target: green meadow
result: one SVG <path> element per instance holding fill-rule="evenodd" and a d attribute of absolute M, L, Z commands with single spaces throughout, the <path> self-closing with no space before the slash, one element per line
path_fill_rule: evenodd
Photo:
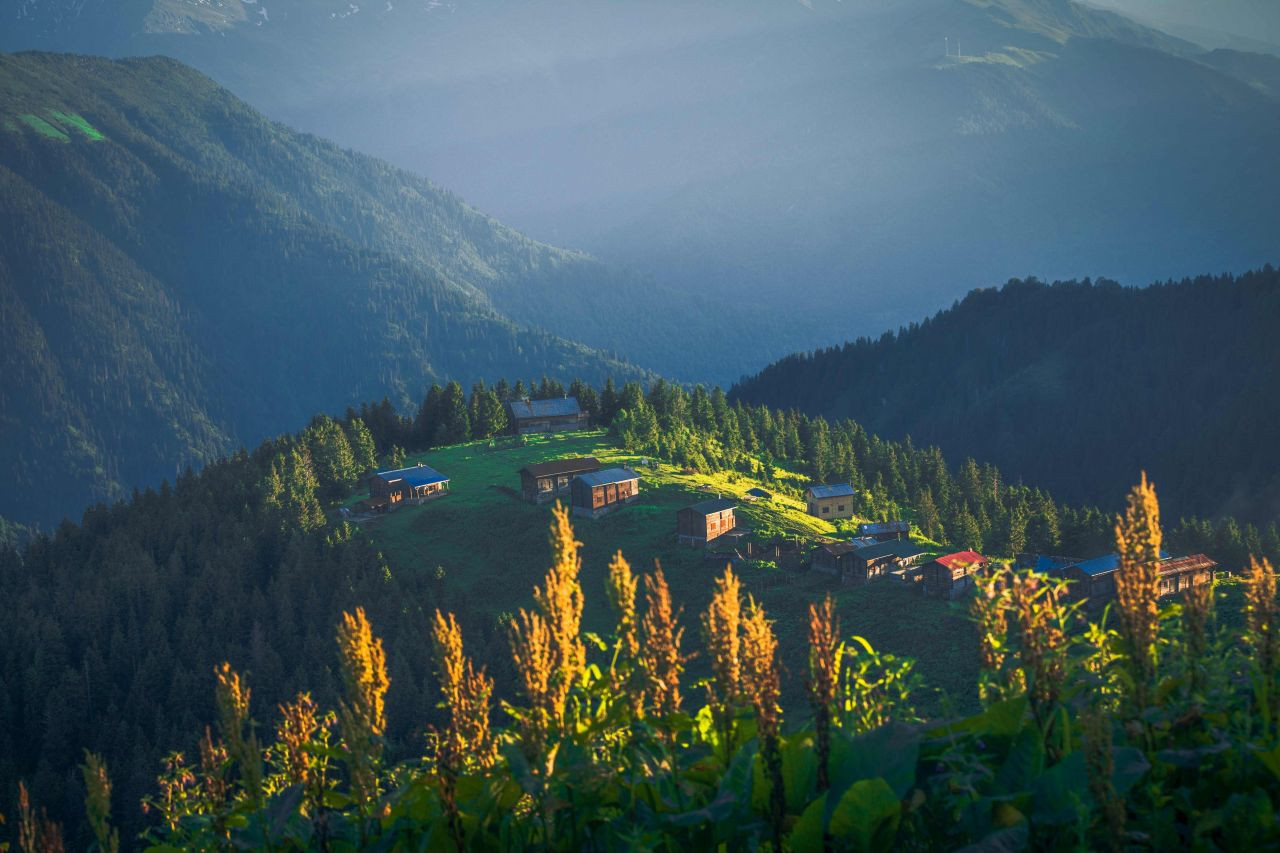
<path fill-rule="evenodd" d="M 676 545 L 675 516 L 679 508 L 717 495 L 738 498 L 755 485 L 774 493 L 773 500 L 739 504 L 738 525 L 808 538 L 851 534 L 851 521 L 839 528 L 804 513 L 802 502 L 741 474 L 692 474 L 661 462 L 651 470 L 640 457 L 618 449 L 603 432 L 598 432 L 529 437 L 525 446 L 494 447 L 488 442 L 475 442 L 408 456 L 407 465 L 422 461 L 450 477 L 450 495 L 421 505 L 406 507 L 363 524 L 394 572 L 426 572 L 439 579 L 440 599 L 472 628 L 488 628 L 519 609 L 532 607 L 532 589 L 546 573 L 551 505 L 530 505 L 519 498 L 519 470 L 526 465 L 565 457 L 595 456 L 607 467 L 626 464 L 641 472 L 641 497 L 600 520 L 574 519 L 575 531 L 582 544 L 582 582 L 586 598 L 585 629 L 606 633 L 612 624 L 603 592 L 608 562 L 619 549 L 638 571 L 648 571 L 660 560 L 677 603 L 685 607 L 686 649 L 696 652 L 701 643 L 696 617 L 708 602 L 713 579 L 725 566 L 705 559 L 702 549 Z M 930 690 L 921 697 L 921 709 L 931 715 L 974 709 L 977 672 L 976 635 L 962 608 L 921 596 L 917 587 L 886 578 L 867 586 L 841 587 L 825 575 L 751 564 L 737 568 L 745 590 L 757 596 L 776 623 L 784 661 L 805 661 L 807 606 L 830 592 L 836 597 L 844 633 L 863 636 L 880 651 L 915 658 Z M 802 672 L 789 673 L 785 698 L 790 706 L 803 702 Z M 778 479 L 800 478 L 781 470 Z M 348 506 L 364 495 L 349 498 Z"/>

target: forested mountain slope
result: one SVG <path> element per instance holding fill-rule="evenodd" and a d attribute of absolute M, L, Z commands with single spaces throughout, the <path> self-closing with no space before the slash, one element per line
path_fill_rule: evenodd
<path fill-rule="evenodd" d="M 391 4 L 320 0 L 136 0 L 0 0 L 0 45 L 174 56 L 208 73 L 266 114 L 429 175 L 503 221 L 542 239 L 592 252 L 708 300 L 698 307 L 630 292 L 628 324 L 662 317 L 626 340 L 627 354 L 664 374 L 694 381 L 731 382 L 785 354 L 880 332 L 926 315 L 979 285 L 1033 273 L 1050 279 L 1101 275 L 1134 284 L 1204 270 L 1244 271 L 1272 260 L 1280 194 L 1280 125 L 1266 56 L 1213 54 L 1124 17 L 1069 0 L 716 0 L 602 4 L 591 0 L 406 0 Z M 564 314 L 566 301 L 519 298 L 540 289 L 493 287 L 497 306 L 511 317 L 598 347 L 623 347 L 609 312 Z"/>
<path fill-rule="evenodd" d="M 1112 283 L 1011 281 L 1003 287 L 974 291 L 950 309 L 895 333 L 784 359 L 732 389 L 736 399 L 859 420 L 875 433 L 939 445 L 946 453 L 972 455 L 1069 500 L 1104 503 L 1141 467 L 1159 479 L 1167 508 L 1181 513 L 1232 514 L 1268 524 L 1280 514 L 1280 444 L 1274 440 L 1280 409 L 1280 351 L 1273 326 L 1280 315 L 1280 273 L 1270 266 L 1241 276 L 1201 277 L 1138 289 Z"/>
<path fill-rule="evenodd" d="M 164 58 L 119 61 L 44 54 L 0 55 L 0 338 L 0 428 L 1 516 L 47 523 L 176 472 L 355 399 L 388 395 L 402 403 L 435 378 L 470 380 L 486 375 L 638 375 L 638 370 L 576 343 L 512 323 L 494 308 L 488 293 L 556 292 L 585 312 L 600 307 L 581 294 L 626 285 L 589 259 L 527 240 L 420 178 L 272 123 L 196 72 Z"/>

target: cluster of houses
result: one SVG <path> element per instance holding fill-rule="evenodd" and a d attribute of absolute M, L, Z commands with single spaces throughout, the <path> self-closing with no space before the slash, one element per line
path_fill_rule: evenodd
<path fill-rule="evenodd" d="M 1090 609 L 1100 608 L 1115 598 L 1115 578 L 1119 565 L 1119 556 L 1114 553 L 1088 559 L 1032 554 L 1019 554 L 1014 561 L 1017 568 L 1030 568 L 1054 577 L 1061 577 L 1069 581 L 1068 591 L 1072 599 L 1084 601 Z M 1217 563 L 1202 553 L 1175 557 L 1163 551 L 1158 567 L 1159 594 L 1162 598 L 1175 595 L 1188 589 L 1211 581 L 1218 567 Z"/>
<path fill-rule="evenodd" d="M 675 521 L 676 542 L 706 549 L 709 558 L 747 559 L 766 558 L 831 575 L 841 584 L 863 584 L 890 576 L 918 585 L 925 596 L 954 600 L 964 595 L 992 561 L 971 549 L 943 554 L 911 538 L 909 522 L 897 520 L 859 524 L 856 536 L 844 541 L 820 541 L 805 564 L 798 541 L 755 542 L 749 530 L 738 526 L 736 500 L 717 496 L 677 510 Z M 532 503 L 566 501 L 574 515 L 595 520 L 636 500 L 640 493 L 640 474 L 627 467 L 606 468 L 593 456 L 530 464 L 519 471 L 522 499 Z M 1096 608 L 1114 598 L 1119 556 L 1112 554 L 1089 559 L 1021 553 L 1014 564 L 1069 580 L 1069 595 Z M 365 512 L 387 512 L 407 504 L 418 504 L 449 494 L 449 477 L 422 463 L 408 467 L 376 472 L 368 478 L 369 496 L 356 507 Z M 589 419 L 574 398 L 510 402 L 513 429 L 520 434 L 580 429 L 589 426 Z M 1160 594 L 1165 597 L 1211 580 L 1218 565 L 1203 554 L 1175 557 L 1163 554 L 1159 569 Z M 805 496 L 808 514 L 827 520 L 852 518 L 855 492 L 848 484 L 810 486 Z M 744 496 L 745 501 L 769 500 L 773 495 L 755 487 Z"/>

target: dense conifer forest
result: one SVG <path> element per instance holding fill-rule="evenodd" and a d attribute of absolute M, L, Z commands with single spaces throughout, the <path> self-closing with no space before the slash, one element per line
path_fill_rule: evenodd
<path fill-rule="evenodd" d="M 1062 500 L 1111 506 L 1136 469 L 1147 468 L 1161 484 L 1166 507 L 1181 514 L 1237 517 L 1268 525 L 1280 516 L 1280 445 L 1271 438 L 1280 415 L 1280 350 L 1275 345 L 1271 319 L 1280 316 L 1280 271 L 1270 266 L 1238 276 L 1205 276 L 1133 289 L 1108 281 L 1043 283 L 1028 279 L 974 292 L 932 318 L 885 335 L 783 359 L 733 388 L 732 398 L 836 418 L 854 418 L 875 434 L 939 445 L 947 454 L 969 454 L 997 465 L 1006 476 L 1048 488 Z"/>
<path fill-rule="evenodd" d="M 210 687 L 213 668 L 225 659 L 253 677 L 254 712 L 274 721 L 274 708 L 306 690 L 321 707 L 335 707 L 348 677 L 332 656 L 332 625 L 361 607 L 383 641 L 393 688 L 385 695 L 385 729 L 379 739 L 387 761 L 407 760 L 440 745 L 422 737 L 427 725 L 443 730 L 449 722 L 432 697 L 438 688 L 430 626 L 437 603 L 430 573 L 393 572 L 362 531 L 338 519 L 331 508 L 367 470 L 402 459 L 405 449 L 491 437 L 507 428 L 501 401 L 529 394 L 548 398 L 571 392 L 625 446 L 695 469 L 750 468 L 759 477 L 783 461 L 819 480 L 851 480 L 859 487 L 860 512 L 877 519 L 909 512 L 918 526 L 940 540 L 1001 555 L 1025 549 L 1092 554 L 1112 547 L 1112 518 L 1096 510 L 1062 505 L 1043 492 L 1008 484 L 996 469 L 969 461 L 950 467 L 937 449 L 880 440 L 857 425 L 729 402 L 723 393 L 665 383 L 566 387 L 547 379 L 464 388 L 455 383 L 431 389 L 415 412 L 403 416 L 388 400 L 347 411 L 340 419 L 317 416 L 305 430 L 242 452 L 122 503 L 94 508 L 83 519 L 0 555 L 0 587 L 7 590 L 10 616 L 0 628 L 0 786 L 5 814 L 13 814 L 18 781 L 80 843 L 88 840 L 79 764 L 86 748 L 101 756 L 111 770 L 114 820 L 129 843 L 144 826 L 156 827 L 157 813 L 136 808 L 143 796 L 155 795 L 163 758 L 175 749 L 196 762 L 200 734 L 219 714 Z M 1171 523 L 1170 539 L 1183 548 L 1209 551 L 1226 566 L 1244 565 L 1251 553 L 1280 558 L 1278 534 L 1226 521 L 1216 527 Z M 472 648 L 502 649 L 506 627 L 477 624 L 458 613 Z M 518 668 L 499 659 L 485 661 L 506 696 L 519 684 Z M 789 678 L 799 677 L 800 662 L 788 663 Z M 508 717 L 494 708 L 495 725 Z"/>

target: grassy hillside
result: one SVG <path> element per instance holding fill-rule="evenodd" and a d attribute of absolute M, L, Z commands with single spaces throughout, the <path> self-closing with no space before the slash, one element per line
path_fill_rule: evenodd
<path fill-rule="evenodd" d="M 606 465 L 640 466 L 641 458 L 621 451 L 602 433 L 531 437 L 526 446 L 494 450 L 482 441 L 409 457 L 410 464 L 421 460 L 451 477 L 449 497 L 401 510 L 363 525 L 394 571 L 439 575 L 437 598 L 460 616 L 464 628 L 486 642 L 485 661 L 502 673 L 506 664 L 505 638 L 493 630 L 503 616 L 532 606 L 532 587 L 541 581 L 548 564 L 547 534 L 551 505 L 534 506 L 519 499 L 519 469 L 528 464 L 572 456 L 594 455 Z M 865 636 L 878 650 L 916 658 L 930 686 L 941 688 L 947 696 L 924 696 L 923 707 L 930 713 L 971 708 L 976 701 L 977 653 L 973 629 L 963 609 L 921 596 L 918 588 L 887 579 L 864 587 L 840 587 L 824 574 L 790 572 L 748 564 L 738 570 L 745 588 L 766 604 L 782 644 L 785 660 L 801 660 L 807 606 L 830 591 L 835 595 L 846 632 Z M 703 550 L 675 544 L 675 511 L 716 494 L 738 498 L 758 483 L 741 475 L 686 473 L 660 462 L 655 470 L 641 466 L 641 496 L 636 502 L 598 520 L 575 519 L 575 531 L 583 546 L 583 585 L 586 592 L 585 629 L 604 632 L 613 625 L 603 592 L 608 562 L 619 548 L 637 570 L 651 570 L 654 560 L 661 561 L 676 601 L 684 606 L 691 641 L 698 631 L 696 617 L 710 600 L 712 580 L 725 566 L 704 560 Z M 850 533 L 857 520 L 836 526 L 806 514 L 799 499 L 779 494 L 775 485 L 773 501 L 739 504 L 739 525 L 807 537 Z M 801 701 L 802 678 L 788 680 L 790 702 Z M 801 478 L 780 471 L 777 476 L 798 486 Z"/>

